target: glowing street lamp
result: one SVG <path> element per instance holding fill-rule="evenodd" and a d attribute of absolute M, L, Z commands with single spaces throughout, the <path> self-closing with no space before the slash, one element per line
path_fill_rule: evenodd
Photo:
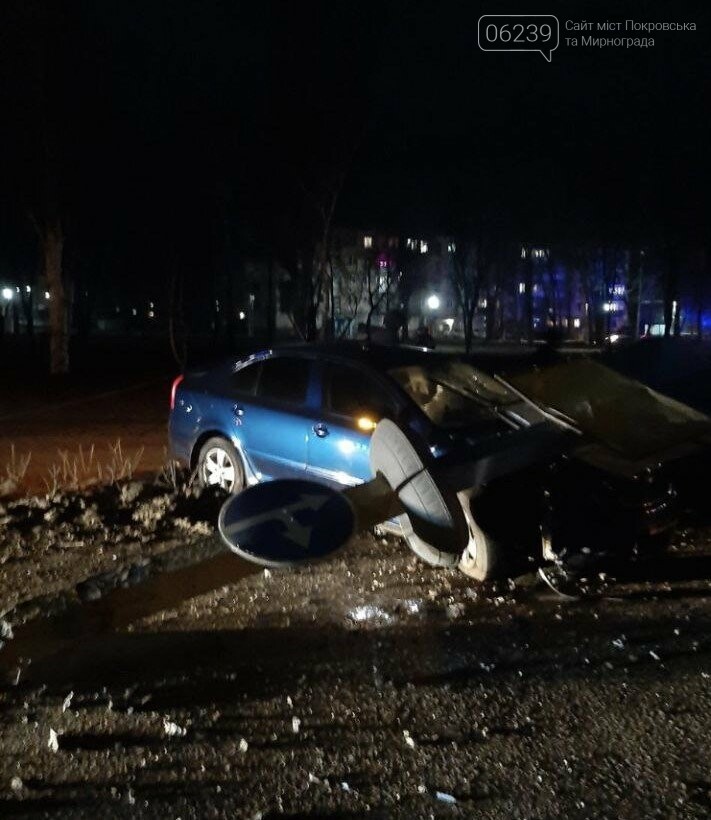
<path fill-rule="evenodd" d="M 8 287 L 4 287 L 2 290 L 2 297 L 7 301 L 11 301 L 13 297 L 13 292 L 12 288 Z"/>
<path fill-rule="evenodd" d="M 440 305 L 440 300 L 438 296 L 433 294 L 427 298 L 426 303 L 427 307 L 431 310 L 437 310 Z"/>

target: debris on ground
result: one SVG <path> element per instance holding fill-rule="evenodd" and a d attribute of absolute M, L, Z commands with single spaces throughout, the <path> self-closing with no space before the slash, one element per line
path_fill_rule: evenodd
<path fill-rule="evenodd" d="M 28 668 L 19 686 L 0 688 L 4 756 L 0 756 L 0 815 L 61 814 L 76 805 L 75 816 L 386 817 L 398 820 L 435 816 L 531 817 L 538 816 L 707 816 L 711 699 L 711 529 L 691 529 L 672 557 L 679 569 L 666 575 L 656 563 L 656 578 L 614 582 L 614 596 L 561 598 L 541 582 L 478 584 L 453 570 L 433 569 L 414 559 L 402 541 L 362 536 L 337 558 L 287 572 L 256 572 L 238 583 L 216 583 L 214 589 L 137 621 L 126 630 Z M 0 635 L 12 642 L 26 619 L 49 614 L 68 601 L 99 600 L 114 588 L 141 584 L 144 578 L 222 547 L 199 527 L 213 527 L 220 501 L 145 484 L 137 495 L 108 488 L 3 506 L 0 546 L 4 582 L 0 595 Z M 145 503 L 153 513 L 136 522 L 134 512 Z"/>

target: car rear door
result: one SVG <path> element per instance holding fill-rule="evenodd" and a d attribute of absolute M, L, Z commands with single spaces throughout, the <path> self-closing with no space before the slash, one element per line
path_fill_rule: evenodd
<path fill-rule="evenodd" d="M 383 385 L 365 370 L 346 364 L 325 361 L 319 365 L 320 411 L 314 418 L 308 441 L 308 471 L 311 478 L 333 486 L 354 485 L 368 480 L 372 477 L 369 460 L 370 437 L 376 422 L 385 415 L 391 415 L 394 408 Z"/>
<path fill-rule="evenodd" d="M 309 396 L 312 368 L 312 359 L 292 356 L 275 356 L 264 360 L 257 365 L 259 369 L 254 395 L 242 401 L 235 395 L 235 422 L 246 453 L 259 479 L 304 477 L 307 459 L 307 445 L 313 409 L 309 409 Z"/>

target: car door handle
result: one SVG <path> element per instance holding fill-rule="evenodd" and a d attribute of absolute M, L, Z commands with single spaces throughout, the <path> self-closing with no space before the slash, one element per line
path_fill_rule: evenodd
<path fill-rule="evenodd" d="M 329 435 L 329 431 L 327 427 L 324 423 L 318 423 L 313 425 L 313 430 L 317 437 L 324 438 Z"/>

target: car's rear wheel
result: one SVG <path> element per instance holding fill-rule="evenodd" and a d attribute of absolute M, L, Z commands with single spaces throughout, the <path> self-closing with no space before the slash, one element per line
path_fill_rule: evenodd
<path fill-rule="evenodd" d="M 200 449 L 197 465 L 197 470 L 200 483 L 205 487 L 218 487 L 233 495 L 245 487 L 245 473 L 241 457 L 232 443 L 222 437 L 214 437 L 207 440 Z"/>

